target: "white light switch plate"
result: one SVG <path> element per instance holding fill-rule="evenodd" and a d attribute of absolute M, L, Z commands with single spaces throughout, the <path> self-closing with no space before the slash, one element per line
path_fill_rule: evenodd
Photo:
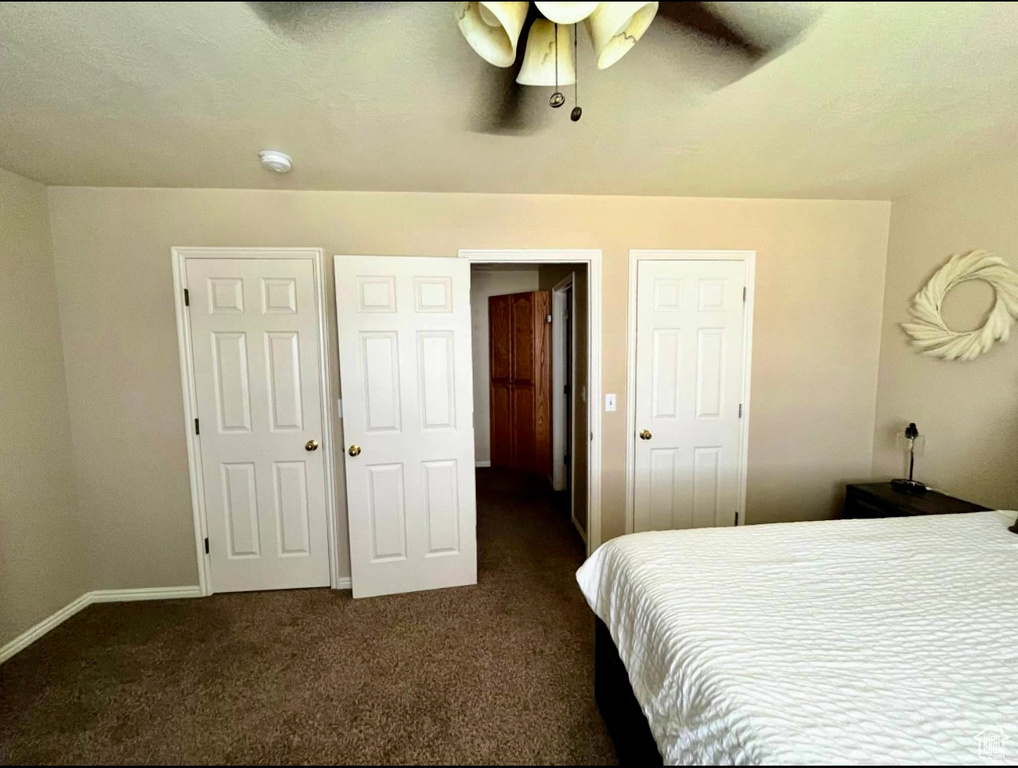
<path fill-rule="evenodd" d="M 616 411 L 616 394 L 605 394 L 605 410 L 608 412 L 612 412 Z"/>

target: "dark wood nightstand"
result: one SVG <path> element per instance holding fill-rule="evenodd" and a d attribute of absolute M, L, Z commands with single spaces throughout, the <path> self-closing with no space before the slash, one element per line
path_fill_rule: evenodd
<path fill-rule="evenodd" d="M 988 508 L 930 490 L 921 494 L 897 490 L 888 482 L 882 483 L 856 484 L 847 485 L 842 519 L 898 517 L 987 511 Z"/>

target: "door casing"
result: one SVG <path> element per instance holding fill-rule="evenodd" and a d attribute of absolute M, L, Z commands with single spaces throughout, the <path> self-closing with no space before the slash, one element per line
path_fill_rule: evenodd
<path fill-rule="evenodd" d="M 576 405 L 576 325 L 574 316 L 576 303 L 575 296 L 575 273 L 570 273 L 552 288 L 552 412 L 553 434 L 553 488 L 557 491 L 568 490 L 570 494 L 570 510 L 571 520 L 582 538 L 586 539 L 586 533 L 580 526 L 575 515 L 575 446 L 569 447 L 572 442 L 567 432 L 574 429 L 573 418 Z M 568 380 L 570 388 L 568 395 L 564 390 L 564 383 Z M 570 313 L 570 323 L 565 323 L 566 310 Z M 568 466 L 563 460 L 567 453 L 569 458 Z M 568 360 L 565 353 L 567 346 L 569 350 Z"/>
<path fill-rule="evenodd" d="M 637 281 L 638 267 L 641 261 L 744 261 L 746 270 L 746 299 L 744 317 L 744 370 L 742 394 L 743 414 L 741 425 L 742 460 L 739 472 L 738 487 L 738 525 L 745 525 L 748 458 L 749 425 L 751 410 L 750 398 L 755 284 L 755 264 L 756 252 L 752 250 L 640 250 L 629 250 L 629 283 L 627 347 L 626 470 L 626 533 L 633 533 L 635 529 L 635 492 L 636 384 Z"/>
<path fill-rule="evenodd" d="M 172 247 L 171 252 L 174 296 L 185 422 L 185 428 L 200 591 L 202 596 L 213 594 L 210 573 L 211 561 L 203 546 L 208 530 L 203 489 L 200 438 L 195 434 L 194 423 L 198 413 L 193 362 L 190 319 L 184 303 L 184 291 L 187 287 L 185 263 L 187 259 L 298 259 L 311 261 L 314 273 L 316 308 L 319 327 L 319 366 L 322 431 L 321 449 L 323 453 L 330 580 L 332 589 L 350 588 L 349 579 L 339 579 L 336 543 L 336 478 L 334 452 L 331 373 L 328 351 L 328 336 L 323 267 L 323 250 L 313 248 L 226 248 Z"/>

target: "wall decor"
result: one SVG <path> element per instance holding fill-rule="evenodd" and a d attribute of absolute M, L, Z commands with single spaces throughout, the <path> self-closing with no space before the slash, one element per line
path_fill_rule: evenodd
<path fill-rule="evenodd" d="M 995 341 L 1006 341 L 1013 323 L 1018 317 L 1018 273 L 1002 259 L 987 252 L 979 250 L 952 256 L 933 276 L 923 289 L 916 294 L 909 309 L 913 320 L 900 325 L 912 340 L 912 344 L 924 354 L 948 360 L 972 360 L 989 350 Z M 971 280 L 980 280 L 990 284 L 995 292 L 995 303 L 982 327 L 967 331 L 956 331 L 949 328 L 941 317 L 944 297 L 955 286 Z"/>

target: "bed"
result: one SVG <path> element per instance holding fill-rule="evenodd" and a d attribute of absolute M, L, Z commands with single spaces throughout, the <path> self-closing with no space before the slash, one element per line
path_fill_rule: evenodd
<path fill-rule="evenodd" d="M 1015 513 L 991 512 L 938 516 L 794 523 L 634 534 L 613 540 L 598 549 L 578 571 L 577 580 L 598 620 L 596 686 L 598 700 L 623 762 L 662 761 L 667 764 L 952 763 L 979 761 L 981 739 L 1011 732 L 1011 758 L 1018 757 L 1018 537 L 1007 529 Z"/>

